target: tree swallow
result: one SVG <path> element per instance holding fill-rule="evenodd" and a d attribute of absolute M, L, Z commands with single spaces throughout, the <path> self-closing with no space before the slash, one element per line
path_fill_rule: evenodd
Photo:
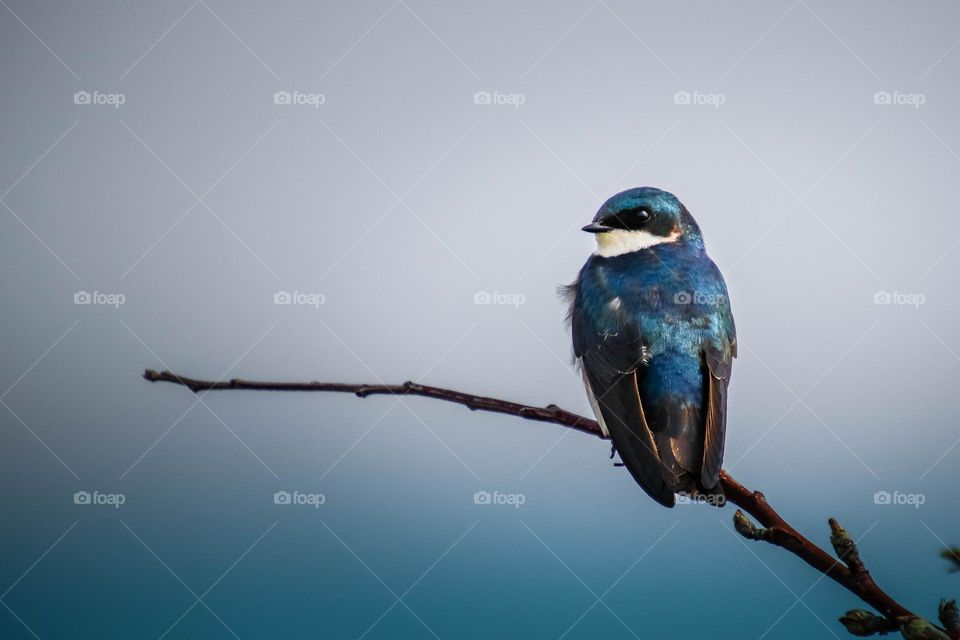
<path fill-rule="evenodd" d="M 676 493 L 722 499 L 719 477 L 724 448 L 727 389 L 737 348 L 734 323 L 723 277 L 706 252 L 701 232 L 689 211 L 673 194 L 647 186 L 620 192 L 607 200 L 584 230 L 596 236 L 598 250 L 587 259 L 576 281 L 568 287 L 574 353 L 597 421 L 611 440 L 624 465 L 644 491 L 665 507 L 674 507 Z"/>

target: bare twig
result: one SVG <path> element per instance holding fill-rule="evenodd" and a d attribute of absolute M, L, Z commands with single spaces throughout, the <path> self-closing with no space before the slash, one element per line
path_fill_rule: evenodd
<path fill-rule="evenodd" d="M 881 613 L 882 620 L 863 610 L 850 611 L 841 621 L 855 635 L 869 635 L 901 629 L 906 634 L 912 632 L 921 619 L 882 590 L 874 581 L 865 567 L 853 541 L 834 519 L 829 521 L 832 532 L 831 541 L 840 559 L 835 558 L 800 534 L 771 507 L 762 493 L 749 490 L 723 470 L 719 478 L 727 500 L 755 518 L 762 526 L 756 527 L 740 509 L 734 516 L 735 529 L 750 540 L 761 540 L 790 551 L 819 572 L 829 577 Z M 598 437 L 606 439 L 595 420 L 566 411 L 554 405 L 538 407 L 406 381 L 399 385 L 310 382 L 266 382 L 237 379 L 216 382 L 189 378 L 166 371 L 157 372 L 147 369 L 143 377 L 152 382 L 163 381 L 184 386 L 195 392 L 218 390 L 301 391 L 352 393 L 361 398 L 373 395 L 412 395 L 426 397 L 462 405 L 472 410 L 495 412 L 532 420 L 556 424 Z"/>
<path fill-rule="evenodd" d="M 555 405 L 544 407 L 534 407 L 507 401 L 424 385 L 408 381 L 398 385 L 330 383 L 320 382 L 267 382 L 236 379 L 215 382 L 195 379 L 177 375 L 167 371 L 158 372 L 149 369 L 144 372 L 143 377 L 151 382 L 164 381 L 182 385 L 194 392 L 231 389 L 242 390 L 351 393 L 361 398 L 373 395 L 411 395 L 427 397 L 463 405 L 470 409 L 508 414 L 532 420 L 557 424 L 604 438 L 596 421 L 561 409 Z"/>

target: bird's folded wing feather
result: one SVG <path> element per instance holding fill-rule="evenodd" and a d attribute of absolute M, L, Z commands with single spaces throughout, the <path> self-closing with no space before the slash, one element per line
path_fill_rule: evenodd
<path fill-rule="evenodd" d="M 674 493 L 666 484 L 661 468 L 661 463 L 656 444 L 645 419 L 637 387 L 635 373 L 623 374 L 607 369 L 596 362 L 596 358 L 587 356 L 583 363 L 586 378 L 597 401 L 600 418 L 609 432 L 624 465 L 645 492 L 664 506 L 672 507 L 675 501 Z"/>
<path fill-rule="evenodd" d="M 707 407 L 705 421 L 705 433 L 703 463 L 701 469 L 701 484 L 708 489 L 717 485 L 721 468 L 724 450 L 727 404 L 727 391 L 732 367 L 733 347 L 725 352 L 711 348 L 705 350 L 707 386 Z"/>
<path fill-rule="evenodd" d="M 643 353 L 641 337 L 630 326 L 619 326 L 616 331 L 604 331 L 591 322 L 585 311 L 575 306 L 572 311 L 571 320 L 575 354 L 579 360 L 598 420 L 609 433 L 624 465 L 646 493 L 665 506 L 673 506 L 675 499 L 672 491 L 665 482 L 656 445 L 643 413 L 635 372 L 642 362 Z"/>

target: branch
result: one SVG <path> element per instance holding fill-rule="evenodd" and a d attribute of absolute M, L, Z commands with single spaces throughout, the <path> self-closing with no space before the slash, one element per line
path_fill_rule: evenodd
<path fill-rule="evenodd" d="M 833 518 L 829 522 L 832 531 L 831 542 L 840 560 L 835 558 L 799 533 L 771 507 L 761 492 L 749 490 L 725 471 L 721 471 L 720 480 L 727 500 L 742 508 L 734 514 L 735 529 L 749 540 L 762 540 L 791 552 L 822 574 L 826 575 L 881 613 L 882 618 L 861 610 L 850 611 L 841 621 L 854 635 L 870 635 L 902 629 L 906 636 L 921 622 L 929 624 L 893 599 L 875 583 L 860 558 L 854 541 Z M 505 414 L 531 420 L 556 424 L 601 438 L 606 439 L 596 421 L 564 410 L 552 404 L 545 407 L 536 407 L 407 381 L 399 385 L 310 382 L 269 382 L 234 379 L 226 381 L 208 381 L 189 378 L 166 371 L 157 372 L 148 368 L 142 377 L 152 382 L 162 381 L 184 386 L 195 393 L 216 390 L 242 390 L 352 393 L 361 398 L 373 395 L 409 395 L 426 397 L 462 405 L 470 409 Z M 752 524 L 743 511 L 754 517 L 762 527 Z"/>
<path fill-rule="evenodd" d="M 352 393 L 360 398 L 375 395 L 410 395 L 427 397 L 463 405 L 473 411 L 479 410 L 517 416 L 526 419 L 557 424 L 603 438 L 602 432 L 596 421 L 561 409 L 555 405 L 537 407 L 420 384 L 408 381 L 398 385 L 308 382 L 302 383 L 249 381 L 240 379 L 214 382 L 189 378 L 166 371 L 157 372 L 148 368 L 142 377 L 152 382 L 163 381 L 185 386 L 195 393 L 202 391 L 219 390 L 244 390 Z"/>

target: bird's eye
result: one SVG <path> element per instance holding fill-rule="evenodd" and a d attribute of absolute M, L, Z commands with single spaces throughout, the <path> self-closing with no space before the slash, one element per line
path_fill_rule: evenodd
<path fill-rule="evenodd" d="M 632 230 L 639 230 L 651 220 L 651 213 L 646 209 L 637 208 L 625 210 L 615 214 L 610 215 L 601 220 L 601 223 L 613 229 Z"/>

